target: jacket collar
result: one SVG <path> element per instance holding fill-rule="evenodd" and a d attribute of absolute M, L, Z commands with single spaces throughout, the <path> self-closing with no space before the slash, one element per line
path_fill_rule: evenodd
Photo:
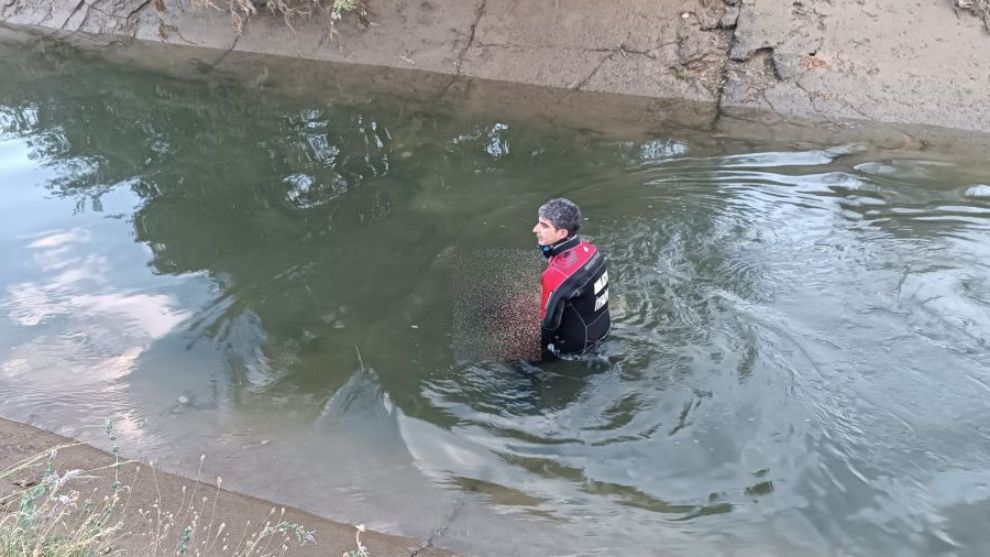
<path fill-rule="evenodd" d="M 575 247 L 581 242 L 577 234 L 548 246 L 540 245 L 541 251 L 544 256 L 549 259 L 559 254 L 569 250 Z"/>

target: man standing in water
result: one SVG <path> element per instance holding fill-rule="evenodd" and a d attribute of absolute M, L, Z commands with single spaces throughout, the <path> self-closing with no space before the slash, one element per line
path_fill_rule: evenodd
<path fill-rule="evenodd" d="M 554 356 L 578 354 L 594 346 L 607 336 L 610 328 L 610 317 L 608 305 L 608 277 L 604 257 L 593 244 L 581 239 L 577 234 L 580 227 L 581 215 L 579 207 L 571 201 L 563 198 L 550 199 L 538 209 L 538 223 L 533 228 L 541 251 L 548 260 L 548 265 L 541 278 L 542 291 L 540 311 L 543 347 Z"/>

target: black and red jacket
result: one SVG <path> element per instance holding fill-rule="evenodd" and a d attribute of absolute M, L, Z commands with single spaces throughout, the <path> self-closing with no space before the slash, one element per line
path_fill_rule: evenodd
<path fill-rule="evenodd" d="M 543 345 L 555 352 L 570 354 L 582 352 L 602 340 L 610 330 L 610 316 L 608 306 L 608 278 L 604 255 L 591 243 L 574 236 L 548 247 L 544 247 L 544 253 L 549 259 L 547 268 L 542 275 L 541 317 Z"/>

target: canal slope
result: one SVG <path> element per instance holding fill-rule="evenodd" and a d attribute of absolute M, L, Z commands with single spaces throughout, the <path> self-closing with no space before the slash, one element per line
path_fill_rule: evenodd
<path fill-rule="evenodd" d="M 445 0 L 403 1 L 386 6 L 371 2 L 370 26 L 346 20 L 329 34 L 327 20 L 294 21 L 291 30 L 279 17 L 256 16 L 241 34 L 234 31 L 227 16 L 141 0 L 9 0 L 0 5 L 0 21 L 61 36 L 96 35 L 103 44 L 120 44 L 121 37 L 212 49 L 204 68 L 220 68 L 232 52 L 267 54 L 304 59 L 413 70 L 445 76 L 444 96 L 469 98 L 470 78 L 692 103 L 691 110 L 666 102 L 654 102 L 646 110 L 661 113 L 673 124 L 717 130 L 747 121 L 776 127 L 806 120 L 837 123 L 851 120 L 900 125 L 919 124 L 990 133 L 990 61 L 990 37 L 979 18 L 955 8 L 950 0 L 931 0 L 907 4 L 894 0 L 862 0 L 855 2 L 744 0 L 696 0 L 658 3 L 635 0 L 533 4 L 508 0 Z"/>
<path fill-rule="evenodd" d="M 249 541 L 252 533 L 262 532 L 265 522 L 273 524 L 283 522 L 300 525 L 313 536 L 299 543 L 293 538 L 285 554 L 294 556 L 319 555 L 348 555 L 357 548 L 355 527 L 323 519 L 315 515 L 217 487 L 217 483 L 187 479 L 142 463 L 128 462 L 119 472 L 127 503 L 111 521 L 123 521 L 122 535 L 110 545 L 112 551 L 138 555 L 157 547 L 164 552 L 179 544 L 179 535 L 188 524 L 195 524 L 198 530 L 210 529 L 211 536 L 200 535 L 198 539 L 228 538 L 228 548 L 222 543 L 190 548 L 190 554 L 205 555 L 248 554 L 236 550 L 235 543 L 245 532 Z M 0 418 L 0 473 L 27 459 L 54 452 L 54 471 L 64 477 L 76 477 L 67 483 L 65 492 L 76 491 L 97 501 L 112 491 L 114 456 L 102 450 L 32 426 Z M 444 557 L 452 554 L 417 540 L 367 531 L 361 534 L 360 541 L 374 557 Z M 10 494 L 33 486 L 42 480 L 47 458 L 41 458 L 34 467 L 28 467 L 0 480 L 0 501 Z M 157 544 L 150 542 L 154 532 L 162 532 L 161 524 L 172 524 L 173 535 L 163 535 Z M 158 517 L 152 509 L 176 515 L 171 519 Z M 272 541 L 272 551 L 276 552 L 282 541 L 281 537 Z M 7 512 L 0 506 L 0 519 Z"/>

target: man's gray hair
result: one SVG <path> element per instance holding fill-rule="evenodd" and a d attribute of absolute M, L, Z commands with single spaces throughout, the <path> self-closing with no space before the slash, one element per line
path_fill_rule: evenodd
<path fill-rule="evenodd" d="M 545 218 L 557 228 L 567 229 L 570 235 L 576 234 L 580 227 L 581 221 L 581 215 L 580 208 L 573 202 L 565 198 L 555 198 L 549 200 L 539 208 L 538 213 L 539 217 Z"/>

